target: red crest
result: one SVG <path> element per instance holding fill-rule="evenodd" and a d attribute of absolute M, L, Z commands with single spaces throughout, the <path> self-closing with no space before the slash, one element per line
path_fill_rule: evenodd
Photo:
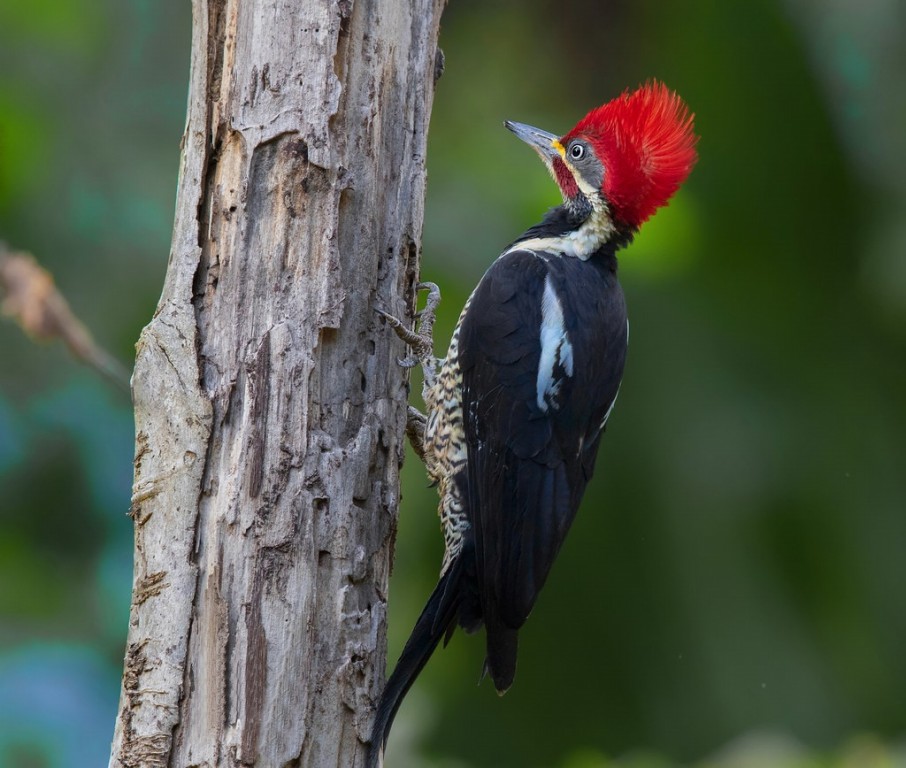
<path fill-rule="evenodd" d="M 679 96 L 660 82 L 652 81 L 632 92 L 627 92 L 588 113 L 560 142 L 565 146 L 571 139 L 582 137 L 590 143 L 604 167 L 602 193 L 608 202 L 614 219 L 636 229 L 673 195 L 689 174 L 697 159 L 695 147 L 698 138 L 693 131 L 693 116 Z"/>

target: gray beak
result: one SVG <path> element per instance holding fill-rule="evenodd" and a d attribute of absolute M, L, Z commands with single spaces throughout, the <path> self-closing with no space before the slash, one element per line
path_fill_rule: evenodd
<path fill-rule="evenodd" d="M 552 165 L 553 160 L 559 154 L 554 144 L 559 142 L 559 136 L 525 124 L 511 121 L 505 121 L 505 126 L 537 152 L 548 168 Z"/>

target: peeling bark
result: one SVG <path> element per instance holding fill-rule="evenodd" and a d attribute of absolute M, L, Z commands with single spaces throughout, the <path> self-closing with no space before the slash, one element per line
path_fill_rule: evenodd
<path fill-rule="evenodd" d="M 195 0 L 190 91 L 171 254 L 160 306 L 140 337 L 133 383 L 137 435 L 132 513 L 135 523 L 135 573 L 124 676 L 110 766 L 352 766 L 361 761 L 385 657 L 385 597 L 398 499 L 407 399 L 405 375 L 395 362 L 404 350 L 374 310 L 379 307 L 403 314 L 411 312 L 423 215 L 426 137 L 438 57 L 437 36 L 443 0 L 321 0 Z"/>

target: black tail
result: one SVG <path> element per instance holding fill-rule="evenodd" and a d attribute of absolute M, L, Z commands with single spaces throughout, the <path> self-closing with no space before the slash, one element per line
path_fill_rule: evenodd
<path fill-rule="evenodd" d="M 415 626 L 387 683 L 381 697 L 373 725 L 365 768 L 378 768 L 394 718 L 403 699 L 448 629 L 456 619 L 461 598 L 460 580 L 463 569 L 463 559 L 460 555 L 453 561 L 436 586 Z"/>
<path fill-rule="evenodd" d="M 486 650 L 485 671 L 491 678 L 499 695 L 503 695 L 509 688 L 514 680 L 516 669 L 518 642 L 518 630 L 510 627 L 501 619 L 495 605 L 486 603 L 485 607 Z"/>

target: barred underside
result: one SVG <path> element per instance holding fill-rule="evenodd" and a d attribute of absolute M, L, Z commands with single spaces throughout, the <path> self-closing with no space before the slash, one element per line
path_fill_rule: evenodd
<path fill-rule="evenodd" d="M 459 329 L 472 300 L 471 295 L 463 309 L 453 334 L 446 358 L 442 361 L 438 375 L 433 386 L 425 390 L 424 395 L 427 414 L 427 422 L 425 432 L 425 461 L 429 476 L 437 483 L 440 498 L 438 511 L 445 543 L 445 551 L 441 571 L 441 575 L 446 572 L 450 564 L 460 551 L 465 533 L 470 527 L 456 478 L 459 473 L 465 471 L 468 454 L 463 423 L 462 404 L 462 377 L 459 362 Z"/>

